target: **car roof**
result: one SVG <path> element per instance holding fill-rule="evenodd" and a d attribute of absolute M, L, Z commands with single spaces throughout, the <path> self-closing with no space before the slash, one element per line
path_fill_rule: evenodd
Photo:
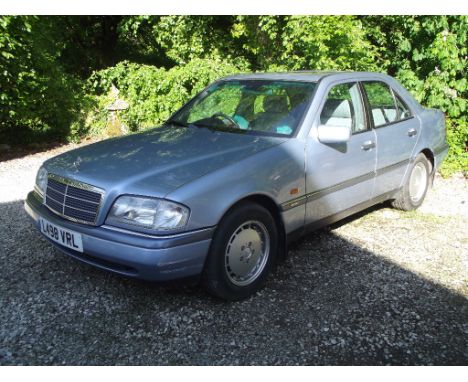
<path fill-rule="evenodd" d="M 390 77 L 385 74 L 374 72 L 364 72 L 342 71 L 327 71 L 305 70 L 303 71 L 277 72 L 263 73 L 237 74 L 221 78 L 221 80 L 288 80 L 299 81 L 316 82 L 326 77 L 332 77 L 335 79 L 350 79 L 358 77 L 360 78 L 373 77 L 373 78 L 378 77 L 387 79 Z"/>

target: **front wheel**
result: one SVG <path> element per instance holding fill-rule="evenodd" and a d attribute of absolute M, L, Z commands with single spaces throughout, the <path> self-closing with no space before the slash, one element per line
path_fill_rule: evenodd
<path fill-rule="evenodd" d="M 410 173 L 399 195 L 393 202 L 393 207 L 403 210 L 408 211 L 416 209 L 422 204 L 426 195 L 430 181 L 430 164 L 424 154 L 420 153 L 416 158 L 411 168 Z"/>
<path fill-rule="evenodd" d="M 202 281 L 205 287 L 210 293 L 227 300 L 239 300 L 245 298 L 259 290 L 264 284 L 271 268 L 275 261 L 278 248 L 278 236 L 276 223 L 268 210 L 261 206 L 253 203 L 243 203 L 232 210 L 222 219 L 215 233 L 203 274 Z"/>

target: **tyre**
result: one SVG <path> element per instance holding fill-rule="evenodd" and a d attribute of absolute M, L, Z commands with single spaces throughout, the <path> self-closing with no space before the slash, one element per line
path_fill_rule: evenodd
<path fill-rule="evenodd" d="M 424 154 L 420 153 L 416 158 L 412 166 L 408 177 L 397 198 L 393 201 L 392 205 L 396 208 L 401 210 L 408 211 L 416 209 L 423 203 L 425 197 L 429 186 L 430 180 L 431 165 Z"/>
<path fill-rule="evenodd" d="M 260 205 L 248 202 L 241 204 L 230 211 L 223 218 L 215 232 L 202 277 L 202 283 L 209 293 L 226 300 L 233 301 L 243 299 L 253 294 L 263 286 L 272 267 L 275 263 L 278 250 L 278 235 L 277 226 L 274 219 L 268 210 Z"/>

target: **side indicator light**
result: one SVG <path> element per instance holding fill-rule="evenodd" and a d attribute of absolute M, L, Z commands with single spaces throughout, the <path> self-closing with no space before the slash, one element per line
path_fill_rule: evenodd
<path fill-rule="evenodd" d="M 295 195 L 299 193 L 299 189 L 297 188 L 292 188 L 290 191 L 290 195 Z"/>

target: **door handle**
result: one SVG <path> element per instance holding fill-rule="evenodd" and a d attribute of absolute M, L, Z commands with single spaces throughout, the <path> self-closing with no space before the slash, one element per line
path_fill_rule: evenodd
<path fill-rule="evenodd" d="M 409 137 L 415 136 L 417 134 L 417 130 L 414 128 L 412 128 L 407 131 L 409 132 L 407 132 Z"/>
<path fill-rule="evenodd" d="M 364 150 L 369 150 L 373 148 L 375 148 L 375 142 L 368 140 L 370 141 L 366 141 L 361 145 L 361 149 Z"/>

